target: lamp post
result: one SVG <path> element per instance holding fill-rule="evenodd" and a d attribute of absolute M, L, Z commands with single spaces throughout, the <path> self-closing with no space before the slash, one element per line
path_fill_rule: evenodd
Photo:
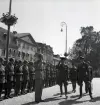
<path fill-rule="evenodd" d="M 0 22 L 1 22 L 8 26 L 7 37 L 6 50 L 6 60 L 8 64 L 8 56 L 9 42 L 9 38 L 10 30 L 10 26 L 14 25 L 15 24 L 16 24 L 18 18 L 16 17 L 14 16 L 16 15 L 11 15 L 11 8 L 12 0 L 10 0 L 9 7 L 9 12 L 5 14 L 3 12 L 1 19 L 0 17 Z"/>
<path fill-rule="evenodd" d="M 67 51 L 67 26 L 66 22 L 61 22 L 61 26 L 63 27 L 64 25 L 66 28 L 66 35 L 65 48 L 65 53 L 64 54 L 65 58 L 68 56 Z M 61 32 L 63 32 L 63 28 L 61 28 Z"/>

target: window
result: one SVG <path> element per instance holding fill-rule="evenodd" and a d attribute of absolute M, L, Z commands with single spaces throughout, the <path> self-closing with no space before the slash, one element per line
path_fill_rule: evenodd
<path fill-rule="evenodd" d="M 6 49 L 2 49 L 2 54 L 0 55 L 5 56 L 6 51 L 4 50 Z"/>
<path fill-rule="evenodd" d="M 23 47 L 21 48 L 25 48 L 25 43 L 23 43 Z"/>
<path fill-rule="evenodd" d="M 10 48 L 8 51 L 8 55 L 11 56 L 12 54 L 11 55 L 12 51 Z"/>
<path fill-rule="evenodd" d="M 22 51 L 22 59 L 24 59 L 25 55 L 24 51 L 23 53 Z"/>
<path fill-rule="evenodd" d="M 19 58 L 21 54 L 19 50 L 18 55 Z"/>
<path fill-rule="evenodd" d="M 16 51 L 14 50 L 13 49 L 13 54 L 11 55 L 15 56 Z"/>

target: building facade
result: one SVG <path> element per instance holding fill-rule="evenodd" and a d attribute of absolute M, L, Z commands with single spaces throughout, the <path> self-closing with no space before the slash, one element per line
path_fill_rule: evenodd
<path fill-rule="evenodd" d="M 42 54 L 43 56 L 43 58 L 44 62 L 48 63 L 53 64 L 53 48 L 49 45 L 45 45 L 47 44 L 37 42 L 38 46 L 38 52 Z"/>
<path fill-rule="evenodd" d="M 53 55 L 53 65 L 56 65 L 54 66 L 58 65 L 58 64 L 60 60 L 60 55 Z"/>
<path fill-rule="evenodd" d="M 37 51 L 37 44 L 33 38 L 30 33 L 24 33 L 10 32 L 9 39 L 9 52 L 8 50 L 9 54 L 9 58 L 13 57 L 14 58 L 20 60 L 34 61 L 34 55 Z M 6 57 L 6 42 L 7 34 L 7 30 L 4 29 L 0 27 L 0 56 L 4 58 Z"/>

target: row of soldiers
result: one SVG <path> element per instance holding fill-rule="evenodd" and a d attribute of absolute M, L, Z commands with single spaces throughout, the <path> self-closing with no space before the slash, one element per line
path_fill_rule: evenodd
<path fill-rule="evenodd" d="M 13 58 L 10 58 L 8 64 L 4 63 L 4 61 L 1 57 L 0 60 L 0 98 L 2 101 L 1 94 L 2 96 L 2 92 L 4 89 L 5 93 L 4 97 L 5 99 L 13 97 L 11 95 L 11 90 L 14 89 L 14 96 L 17 96 L 21 94 L 27 94 L 25 93 L 30 92 L 34 91 L 35 85 L 35 69 L 34 64 L 33 62 L 29 62 L 25 61 L 23 62 L 20 60 L 16 61 L 15 62 Z M 56 84 L 56 76 L 57 72 L 54 66 L 49 64 L 43 63 L 44 77 L 44 85 L 45 87 L 52 86 Z"/>

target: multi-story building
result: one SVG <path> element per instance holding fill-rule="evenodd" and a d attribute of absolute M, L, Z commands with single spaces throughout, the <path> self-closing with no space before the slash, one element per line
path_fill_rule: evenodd
<path fill-rule="evenodd" d="M 22 59 L 29 61 L 34 61 L 34 56 L 37 51 L 37 44 L 33 38 L 30 33 L 21 33 L 19 34 L 15 34 L 16 38 L 17 37 L 16 41 L 17 39 L 18 53 L 18 58 L 24 60 Z"/>
<path fill-rule="evenodd" d="M 44 62 L 48 63 L 53 64 L 53 48 L 48 45 L 47 45 L 43 43 L 37 43 L 38 45 L 38 52 L 42 54 L 43 56 L 43 58 Z"/>
<path fill-rule="evenodd" d="M 16 59 L 31 61 L 34 61 L 34 55 L 37 51 L 37 44 L 33 38 L 30 33 L 24 33 L 10 32 L 9 39 L 9 57 L 12 57 Z M 6 30 L 2 28 L 0 28 L 0 56 L 4 57 L 5 59 L 6 53 L 6 42 L 7 34 L 7 30 Z"/>
<path fill-rule="evenodd" d="M 60 59 L 60 55 L 56 54 L 58 55 L 53 55 L 53 63 L 55 66 L 59 63 Z"/>

